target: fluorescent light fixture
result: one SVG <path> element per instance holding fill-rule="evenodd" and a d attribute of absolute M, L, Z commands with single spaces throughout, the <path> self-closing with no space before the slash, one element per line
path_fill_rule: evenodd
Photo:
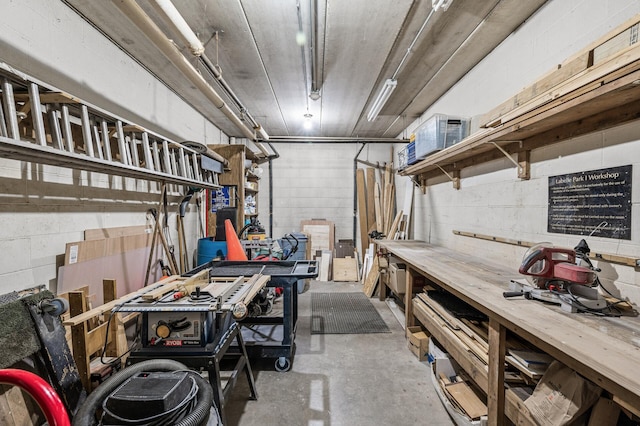
<path fill-rule="evenodd" d="M 447 10 L 453 1 L 454 0 L 432 0 L 432 9 L 437 11 L 441 6 L 443 9 L 443 11 L 447 11 Z"/>
<path fill-rule="evenodd" d="M 387 79 L 384 84 L 376 99 L 372 105 L 367 115 L 367 121 L 374 121 L 377 117 L 379 113 L 386 103 L 397 85 L 397 80 L 393 79 Z"/>
<path fill-rule="evenodd" d="M 311 130 L 313 126 L 312 119 L 313 115 L 309 113 L 304 114 L 304 116 L 305 119 L 303 125 L 303 126 L 305 130 Z"/>

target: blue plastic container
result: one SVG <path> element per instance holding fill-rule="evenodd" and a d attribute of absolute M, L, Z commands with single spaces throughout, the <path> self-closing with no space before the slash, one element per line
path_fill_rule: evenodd
<path fill-rule="evenodd" d="M 199 266 L 208 262 L 215 258 L 225 259 L 227 255 L 227 245 L 225 241 L 215 241 L 213 237 L 206 237 L 198 240 L 197 257 L 197 265 Z"/>

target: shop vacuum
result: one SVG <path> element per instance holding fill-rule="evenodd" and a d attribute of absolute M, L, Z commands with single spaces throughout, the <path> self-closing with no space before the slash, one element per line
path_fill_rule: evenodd
<path fill-rule="evenodd" d="M 183 364 L 172 360 L 162 359 L 154 359 L 134 364 L 115 374 L 93 391 L 87 398 L 73 418 L 73 426 L 101 425 L 106 426 L 124 425 L 155 426 L 208 426 L 221 425 L 218 411 L 213 403 L 213 391 L 209 382 L 196 372 L 190 370 Z"/>

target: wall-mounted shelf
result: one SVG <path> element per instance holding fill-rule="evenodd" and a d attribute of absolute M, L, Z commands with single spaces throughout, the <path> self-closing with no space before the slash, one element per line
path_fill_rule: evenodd
<path fill-rule="evenodd" d="M 259 189 L 259 176 L 252 172 L 251 168 L 247 168 L 247 160 L 253 164 L 260 161 L 253 151 L 244 145 L 240 144 L 218 144 L 207 146 L 227 160 L 228 160 L 228 169 L 221 175 L 219 180 L 221 185 L 235 187 L 234 198 L 232 205 L 236 208 L 236 224 L 237 230 L 241 229 L 245 224 L 249 218 L 257 217 L 257 201 Z M 217 212 L 213 212 L 209 208 L 208 225 L 208 235 L 215 235 L 216 228 Z M 251 203 L 248 202 L 247 198 L 251 198 Z"/>
<path fill-rule="evenodd" d="M 582 135 L 605 129 L 640 118 L 640 43 L 611 47 L 611 40 L 639 25 L 635 23 L 611 33 L 592 48 L 577 55 L 555 71 L 514 97 L 486 116 L 492 120 L 484 124 L 488 126 L 473 134 L 457 144 L 429 156 L 421 161 L 402 170 L 399 174 L 412 176 L 424 189 L 429 180 L 444 174 L 459 185 L 459 174 L 462 169 L 507 156 L 518 168 L 518 176 L 522 179 L 529 179 L 529 151 Z M 604 53 L 599 53 L 604 48 L 609 49 Z M 594 64 L 594 56 L 598 58 L 598 62 Z M 536 87 L 545 89 L 535 92 Z"/>
<path fill-rule="evenodd" d="M 6 158 L 140 179 L 179 184 L 211 189 L 218 188 L 218 175 L 222 170 L 222 164 L 210 158 L 203 158 L 198 152 L 89 104 L 71 95 L 53 89 L 0 63 L 0 152 Z"/>

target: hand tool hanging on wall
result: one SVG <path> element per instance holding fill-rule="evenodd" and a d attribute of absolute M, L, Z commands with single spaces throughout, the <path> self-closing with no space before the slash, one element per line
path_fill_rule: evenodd
<path fill-rule="evenodd" d="M 154 222 L 154 233 L 152 239 L 152 246 L 150 252 L 145 279 L 145 285 L 147 285 L 149 279 L 150 271 L 153 260 L 156 244 L 156 239 L 158 235 L 159 237 L 169 264 L 168 266 L 171 273 L 171 275 L 178 274 L 178 269 L 173 255 L 173 251 L 169 246 L 165 237 L 164 232 L 161 228 L 161 222 L 167 223 L 166 204 L 167 206 L 166 189 L 166 185 L 162 184 L 161 193 L 158 209 L 152 208 L 147 211 L 147 214 L 153 218 Z M 161 207 L 163 208 L 165 215 L 164 219 L 159 218 L 162 210 Z"/>
<path fill-rule="evenodd" d="M 152 263 L 155 251 L 157 234 L 158 234 L 158 226 L 159 226 L 158 222 L 155 218 L 156 215 L 152 212 L 155 209 L 149 209 L 146 214 L 151 214 L 154 218 L 154 227 L 153 232 L 152 239 L 147 267 L 145 275 L 145 279 L 144 286 L 148 285 L 149 277 Z M 164 183 L 162 186 L 162 192 L 164 192 Z"/>
<path fill-rule="evenodd" d="M 179 259 L 180 273 L 184 273 L 190 269 L 189 265 L 184 227 L 184 218 L 186 213 L 186 209 L 193 195 L 198 190 L 191 187 L 183 198 L 179 206 L 177 218 L 177 222 L 179 245 Z"/>
<path fill-rule="evenodd" d="M 196 201 L 195 199 L 196 204 L 198 217 L 199 231 L 198 236 L 199 234 L 199 238 L 203 238 L 206 237 L 205 230 L 205 228 L 203 220 L 203 213 L 201 207 L 202 206 L 201 201 L 201 196 L 202 192 L 201 192 L 197 194 L 196 195 Z"/>
<path fill-rule="evenodd" d="M 169 265 L 171 269 L 173 274 L 179 274 L 178 263 L 175 256 L 175 247 L 172 240 L 170 231 L 169 226 L 168 195 L 166 190 L 163 195 L 161 208 L 162 220 L 162 231 L 160 232 L 161 238 L 164 242 L 163 244 L 169 261 Z"/>

